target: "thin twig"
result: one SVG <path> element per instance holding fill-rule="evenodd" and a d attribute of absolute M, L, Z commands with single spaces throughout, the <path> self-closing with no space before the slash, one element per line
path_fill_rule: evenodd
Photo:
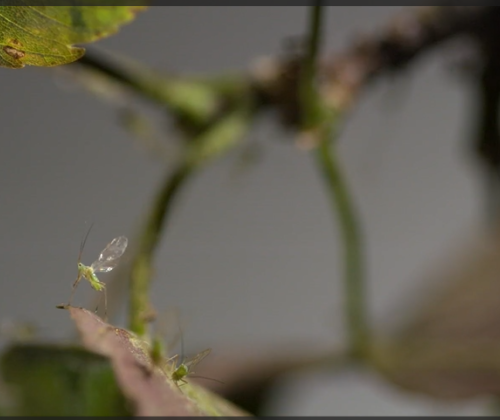
<path fill-rule="evenodd" d="M 345 316 L 349 340 L 350 354 L 354 357 L 361 357 L 368 348 L 368 331 L 366 311 L 365 284 L 359 222 L 356 217 L 354 207 L 334 151 L 332 149 L 332 137 L 335 133 L 336 120 L 338 116 L 330 114 L 328 119 L 325 119 L 325 111 L 315 83 L 316 65 L 321 37 L 323 7 L 321 1 L 317 1 L 311 9 L 308 48 L 302 69 L 301 88 L 301 107 L 303 114 L 303 130 L 312 131 L 319 141 L 319 145 L 316 152 L 316 163 L 321 173 L 329 195 L 340 227 L 344 252 L 344 278 L 346 298 Z"/>
<path fill-rule="evenodd" d="M 317 61 L 321 39 L 321 33 L 323 13 L 322 1 L 316 1 L 314 6 L 310 8 L 310 33 L 307 42 L 306 56 L 303 61 L 301 67 L 300 90 L 299 94 L 302 113 L 302 128 L 306 130 L 318 125 L 318 113 L 320 112 L 318 108 L 318 95 L 316 83 L 316 73 Z"/>
<path fill-rule="evenodd" d="M 332 150 L 332 142 L 331 137 L 333 127 L 325 136 L 316 151 L 317 164 L 321 172 L 331 199 L 332 206 L 337 215 L 338 222 L 342 239 L 344 258 L 343 276 L 345 287 L 346 304 L 345 308 L 346 326 L 349 342 L 350 352 L 354 358 L 363 358 L 369 348 L 369 334 L 364 263 L 360 223 L 356 214 L 355 208 L 337 158 L 336 152 Z"/>
<path fill-rule="evenodd" d="M 498 26 L 500 19 L 500 8 L 492 6 L 430 6 L 424 7 L 407 8 L 374 33 L 359 36 L 341 52 L 325 56 L 320 63 L 316 63 L 319 88 L 320 93 L 330 108 L 339 112 L 345 112 L 357 103 L 360 94 L 374 81 L 383 76 L 390 74 L 400 74 L 418 59 L 450 39 L 465 35 L 472 35 L 486 26 Z M 280 112 L 282 123 L 292 129 L 303 125 L 302 90 L 297 88 L 302 78 L 297 74 L 302 68 L 295 54 L 287 52 L 284 56 L 270 57 L 259 60 L 252 74 L 253 86 L 263 106 L 275 108 Z"/>
<path fill-rule="evenodd" d="M 468 7 L 456 6 L 421 6 L 405 11 L 389 21 L 378 33 L 360 36 L 342 53 L 332 55 L 320 69 L 323 80 L 323 94 L 331 106 L 337 109 L 346 110 L 353 104 L 362 90 L 377 77 L 401 72 L 423 55 L 453 37 L 473 34 L 487 26 L 498 26 L 500 15 L 499 7 L 473 6 Z"/>
<path fill-rule="evenodd" d="M 218 111 L 220 103 L 219 92 L 209 83 L 185 77 L 176 77 L 158 73 L 140 63 L 134 62 L 130 59 L 114 60 L 106 59 L 92 50 L 88 50 L 84 56 L 74 64 L 83 66 L 100 73 L 122 84 L 142 97 L 170 110 L 175 117 L 182 118 L 192 121 L 196 124 L 207 124 Z"/>

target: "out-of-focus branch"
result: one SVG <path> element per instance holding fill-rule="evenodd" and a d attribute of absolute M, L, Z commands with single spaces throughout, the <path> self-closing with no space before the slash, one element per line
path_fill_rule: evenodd
<path fill-rule="evenodd" d="M 324 7 L 321 0 L 317 0 L 311 8 L 310 13 L 309 33 L 307 43 L 307 51 L 300 68 L 301 72 L 299 82 L 299 90 L 298 92 L 302 113 L 301 129 L 305 131 L 316 128 L 322 124 L 321 120 L 322 112 L 317 87 L 318 58 L 323 32 L 322 34 L 324 15 Z"/>
<path fill-rule="evenodd" d="M 494 54 L 489 54 L 484 57 L 477 86 L 478 100 L 477 106 L 473 109 L 476 116 L 475 133 L 473 133 L 473 144 L 475 153 L 479 157 L 484 175 L 485 196 L 487 221 L 494 222 L 498 220 L 498 214 L 500 207 L 500 133 L 498 123 L 500 102 L 500 59 L 499 59 L 498 51 Z"/>
<path fill-rule="evenodd" d="M 343 281 L 345 285 L 345 310 L 346 328 L 349 344 L 349 355 L 355 359 L 362 359 L 369 348 L 369 334 L 363 258 L 360 223 L 356 215 L 356 210 L 337 158 L 333 143 L 337 134 L 338 113 L 330 113 L 318 89 L 317 76 L 317 58 L 321 42 L 324 7 L 321 0 L 316 0 L 310 11 L 310 19 L 308 31 L 307 51 L 300 67 L 299 89 L 298 93 L 302 117 L 301 126 L 302 137 L 309 138 L 311 142 L 318 145 L 315 163 L 320 173 L 326 192 L 330 199 L 334 217 L 339 226 L 343 251 Z"/>
<path fill-rule="evenodd" d="M 431 6 L 415 8 L 411 11 L 407 10 L 390 21 L 387 26 L 378 33 L 360 37 L 344 51 L 324 59 L 318 71 L 322 81 L 320 89 L 324 98 L 331 108 L 337 112 L 346 111 L 354 104 L 360 93 L 370 82 L 382 75 L 402 70 L 423 55 L 444 42 L 456 37 L 484 30 L 485 25 L 489 26 L 500 25 L 500 8 L 481 6 Z M 255 86 L 265 104 L 279 108 L 284 124 L 297 127 L 301 121 L 301 112 L 297 90 L 292 87 L 300 81 L 300 53 L 288 57 L 266 58 L 257 63 L 253 74 Z"/>
<path fill-rule="evenodd" d="M 252 104 L 248 103 L 234 110 L 212 127 L 197 138 L 192 139 L 186 148 L 182 162 L 173 173 L 169 171 L 153 205 L 139 240 L 138 249 L 133 261 L 130 273 L 130 292 L 129 329 L 140 336 L 146 335 L 147 320 L 144 316 L 151 311 L 149 300 L 149 292 L 153 276 L 153 267 L 154 255 L 169 219 L 177 196 L 186 183 L 201 166 L 215 159 L 229 150 L 243 137 L 252 120 L 253 110 Z"/>
<path fill-rule="evenodd" d="M 343 251 L 343 276 L 346 304 L 345 308 L 346 330 L 349 342 L 349 351 L 353 359 L 362 360 L 366 357 L 370 347 L 370 334 L 368 308 L 368 302 L 366 298 L 366 289 L 365 266 L 361 222 L 340 164 L 336 151 L 331 143 L 333 139 L 324 138 L 317 149 L 316 164 L 320 172 L 339 226 Z M 333 138 L 336 133 L 332 130 L 328 134 Z"/>
<path fill-rule="evenodd" d="M 474 72 L 474 82 L 476 89 L 477 102 L 471 107 L 475 116 L 475 123 L 473 127 L 473 150 L 482 165 L 482 170 L 484 175 L 485 197 L 487 221 L 497 223 L 500 207 L 500 137 L 499 120 L 500 98 L 500 45 L 498 41 L 500 37 L 500 25 L 493 15 L 491 21 L 475 31 L 475 37 L 478 48 L 472 64 Z"/>
<path fill-rule="evenodd" d="M 358 37 L 356 41 L 342 52 L 325 58 L 319 66 L 317 72 L 321 80 L 320 89 L 322 95 L 331 108 L 337 111 L 346 111 L 354 104 L 363 88 L 379 76 L 402 70 L 423 55 L 444 42 L 456 37 L 484 33 L 486 28 L 500 26 L 500 8 L 493 6 L 422 6 L 406 10 L 392 20 L 377 33 Z M 106 75 L 123 84 L 142 97 L 165 106 L 177 117 L 187 118 L 199 124 L 210 122 L 221 110 L 221 88 L 201 80 L 193 80 L 187 77 L 164 76 L 136 63 L 132 66 L 123 67 L 89 50 L 75 65 L 84 66 Z M 301 124 L 303 118 L 300 103 L 300 84 L 303 53 L 299 52 L 259 60 L 251 72 L 248 83 L 252 89 L 245 89 L 247 94 L 258 97 L 262 108 L 272 107 L 278 109 L 285 125 L 295 128 Z"/>
<path fill-rule="evenodd" d="M 492 29 L 500 27 L 500 8 L 493 6 L 434 6 L 408 9 L 392 20 L 377 33 L 361 37 L 341 53 L 326 57 L 319 64 L 314 52 L 312 60 L 304 60 L 304 51 L 263 60 L 247 75 L 228 80 L 222 78 L 222 84 L 182 77 L 166 77 L 143 68 L 123 68 L 88 52 L 77 64 L 108 75 L 140 96 L 163 106 L 179 121 L 183 122 L 184 131 L 190 134 L 201 134 L 229 114 L 239 102 L 249 101 L 256 105 L 253 111 L 271 109 L 280 112 L 284 126 L 294 129 L 304 129 L 304 121 L 312 121 L 312 126 L 321 127 L 324 121 L 332 118 L 336 121 L 356 103 L 362 93 L 374 80 L 387 74 L 400 72 L 424 55 L 445 42 L 463 36 L 469 36 L 484 47 L 488 38 L 495 44 L 492 48 L 484 48 L 483 55 L 499 55 L 496 49 L 497 31 Z M 323 173 L 329 177 L 332 186 L 340 179 L 328 166 L 337 165 L 327 143 L 313 142 L 312 146 L 319 146 L 318 153 L 319 162 L 323 159 Z M 304 71 L 304 63 L 314 63 L 315 95 L 310 98 L 308 89 L 301 89 L 305 75 L 308 80 L 312 80 L 311 75 Z M 363 327 L 358 330 L 357 350 L 366 347 L 367 330 L 353 312 L 352 321 Z M 138 317 L 145 304 L 145 291 L 149 283 L 149 279 L 139 283 L 143 300 L 137 304 L 133 313 Z M 314 102 L 318 102 L 323 113 L 318 120 L 315 106 L 304 107 L 304 94 Z M 211 149 L 195 147 L 190 157 L 195 162 Z M 337 195 L 333 200 L 345 200 L 346 196 L 337 184 Z M 355 229 L 351 229 L 351 245 L 352 249 L 358 246 L 352 235 L 359 235 Z M 312 119 L 304 118 L 304 112 L 311 112 L 316 116 Z M 309 137 L 327 140 L 328 134 Z M 145 326 L 136 323 L 134 330 L 141 331 Z M 353 302 L 352 307 L 362 308 L 362 302 Z M 350 216 L 343 222 L 353 224 L 355 220 Z M 350 213 L 349 207 L 345 207 L 339 211 Z M 329 126 L 328 130 L 330 134 L 337 128 Z M 156 240 L 150 247 L 149 253 L 156 245 Z M 358 263 L 350 262 L 351 269 Z M 366 316 L 358 310 L 357 315 Z M 483 157 L 485 161 L 492 156 Z"/>
<path fill-rule="evenodd" d="M 352 47 L 341 54 L 330 58 L 323 67 L 325 82 L 325 94 L 332 106 L 346 110 L 356 97 L 361 89 L 378 76 L 403 69 L 415 60 L 444 42 L 454 37 L 473 33 L 483 28 L 485 24 L 500 23 L 500 11 L 497 7 L 460 6 L 432 6 L 415 8 L 411 13 L 406 12 L 393 19 L 379 35 L 360 37 Z"/>
<path fill-rule="evenodd" d="M 178 119 L 187 121 L 196 126 L 208 124 L 219 115 L 218 112 L 222 104 L 220 100 L 220 93 L 211 85 L 202 81 L 186 77 L 161 74 L 142 64 L 129 60 L 122 62 L 113 60 L 90 50 L 75 64 L 84 66 L 105 76 L 116 82 L 120 83 L 141 97 L 166 108 Z"/>

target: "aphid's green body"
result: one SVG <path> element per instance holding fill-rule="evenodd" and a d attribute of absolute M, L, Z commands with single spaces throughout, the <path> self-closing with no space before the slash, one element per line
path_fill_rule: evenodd
<path fill-rule="evenodd" d="M 189 372 L 189 369 L 187 365 L 183 363 L 181 363 L 174 371 L 172 374 L 172 379 L 176 382 L 183 380 L 183 378 L 187 376 Z"/>
<path fill-rule="evenodd" d="M 153 366 L 160 368 L 163 373 L 171 378 L 178 387 L 180 387 L 179 383 L 182 384 L 186 384 L 187 382 L 185 378 L 194 374 L 193 368 L 205 358 L 212 350 L 209 348 L 187 359 L 184 358 L 184 345 L 182 331 L 178 323 L 179 331 L 179 336 L 175 338 L 180 338 L 181 350 L 181 355 L 177 354 L 167 359 L 165 359 L 166 352 L 162 341 L 159 335 L 157 334 L 153 337 L 149 351 L 149 355 L 151 359 Z M 214 380 L 218 382 L 218 380 L 197 376 L 199 378 Z"/>
<path fill-rule="evenodd" d="M 92 267 L 93 266 L 86 266 L 83 264 L 79 262 L 78 265 L 78 277 L 80 278 L 84 278 L 89 281 L 90 284 L 92 288 L 93 288 L 97 291 L 102 291 L 105 287 L 104 283 L 101 282 L 97 277 Z"/>
<path fill-rule="evenodd" d="M 184 378 L 194 373 L 192 369 L 211 352 L 210 347 L 189 359 L 181 362 L 178 366 L 177 361 L 180 355 L 176 355 L 169 359 L 169 361 L 172 361 L 173 367 L 173 371 L 171 375 L 172 380 L 178 385 L 179 381 L 184 384 L 188 382 Z"/>

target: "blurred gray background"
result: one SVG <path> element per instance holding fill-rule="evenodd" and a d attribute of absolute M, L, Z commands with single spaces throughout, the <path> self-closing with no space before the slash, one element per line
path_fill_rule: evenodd
<path fill-rule="evenodd" d="M 191 353 L 210 346 L 214 355 L 232 346 L 257 346 L 295 341 L 330 344 L 343 342 L 342 294 L 337 227 L 331 218 L 330 208 L 311 156 L 295 148 L 291 139 L 269 120 L 252 131 L 250 139 L 264 146 L 263 160 L 235 179 L 236 154 L 215 163 L 194 178 L 177 203 L 170 231 L 157 253 L 154 303 L 158 309 L 179 306 L 184 323 L 186 347 Z M 0 264 L 2 271 L 0 295 L 0 319 L 37 321 L 46 337 L 69 338 L 73 328 L 66 313 L 56 309 L 54 305 L 67 301 L 75 274 L 79 243 L 90 221 L 95 223 L 82 260 L 89 265 L 110 239 L 123 233 L 132 240 L 161 181 L 165 168 L 141 149 L 131 135 L 118 125 L 114 108 L 81 90 L 62 89 L 54 69 L 27 68 L 17 71 L 2 69 L 0 107 L 3 145 L 0 157 Z M 363 218 L 366 239 L 372 320 L 380 329 L 397 319 L 402 304 L 425 285 L 419 281 L 429 266 L 451 245 L 482 220 L 480 175 L 467 151 L 470 94 L 465 84 L 451 76 L 446 66 L 448 58 L 442 50 L 425 57 L 400 78 L 383 80 L 368 91 L 351 117 L 339 144 L 342 161 Z M 279 53 L 286 38 L 305 32 L 307 7 L 155 7 L 98 45 L 132 57 L 158 69 L 195 73 L 244 70 L 260 56 Z M 275 389 L 268 414 L 321 415 L 413 415 L 481 413 L 483 401 L 449 406 L 397 390 L 376 377 L 363 372 L 337 376 L 318 371 L 306 376 L 290 376 Z M 325 51 L 332 52 L 347 46 L 355 34 L 372 32 L 405 7 L 332 7 L 328 9 Z M 74 304 L 87 305 L 94 292 L 82 282 Z"/>

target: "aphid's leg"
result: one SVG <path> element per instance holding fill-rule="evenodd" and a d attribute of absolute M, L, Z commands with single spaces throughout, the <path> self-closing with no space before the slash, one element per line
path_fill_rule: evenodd
<path fill-rule="evenodd" d="M 166 362 L 170 362 L 174 360 L 175 358 L 175 363 L 174 361 L 175 365 L 177 361 L 179 355 L 177 354 L 167 359 Z"/>
<path fill-rule="evenodd" d="M 173 367 L 175 370 L 175 366 L 176 367 L 179 355 L 177 354 L 171 357 L 166 360 L 166 363 L 168 363 L 171 365 L 171 369 Z"/>
<path fill-rule="evenodd" d="M 91 282 L 91 286 L 94 290 L 98 291 L 102 291 L 104 294 L 104 321 L 107 322 L 107 295 L 106 291 L 105 284 L 101 282 L 98 280 L 92 280 Z M 96 311 L 97 313 L 97 309 L 96 307 Z"/>
<path fill-rule="evenodd" d="M 78 284 L 82 277 L 80 274 L 79 274 L 77 278 L 73 284 L 72 289 L 72 291 L 69 299 L 68 306 L 70 306 L 76 290 L 76 288 Z"/>
<path fill-rule="evenodd" d="M 161 373 L 166 377 L 170 376 L 169 375 L 167 371 L 166 372 L 165 367 L 163 363 L 163 362 L 160 361 L 159 363 L 155 364 L 153 362 L 153 365 L 150 370 L 151 374 L 154 372 L 154 368 L 156 367 L 160 369 Z"/>
<path fill-rule="evenodd" d="M 107 312 L 107 296 L 106 287 L 103 287 L 104 299 L 104 321 L 106 322 L 108 321 Z"/>
<path fill-rule="evenodd" d="M 183 393 L 182 388 L 181 390 L 181 386 L 187 383 L 184 379 L 179 379 L 175 381 L 174 380 L 175 384 L 181 393 Z M 179 383 L 182 382 L 182 384 Z"/>

